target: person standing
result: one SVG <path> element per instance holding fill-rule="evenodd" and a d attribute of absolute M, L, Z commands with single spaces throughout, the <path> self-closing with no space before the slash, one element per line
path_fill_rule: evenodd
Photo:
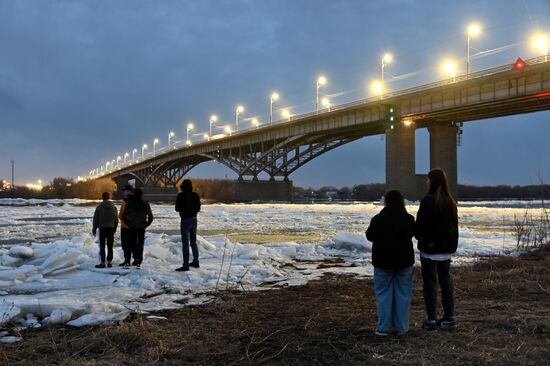
<path fill-rule="evenodd" d="M 92 232 L 95 237 L 98 228 L 99 230 L 99 246 L 101 263 L 95 266 L 97 268 L 105 268 L 107 259 L 107 267 L 112 267 L 113 252 L 114 234 L 118 225 L 118 217 L 116 208 L 110 199 L 110 194 L 107 192 L 103 192 L 102 197 L 103 201 L 96 207 L 93 218 L 93 225 Z M 107 246 L 107 258 L 105 254 L 105 246 Z"/>
<path fill-rule="evenodd" d="M 201 208 L 200 196 L 195 192 L 193 192 L 193 188 L 191 180 L 185 179 L 180 186 L 181 192 L 177 194 L 175 209 L 179 214 L 181 219 L 180 226 L 182 240 L 183 266 L 175 270 L 178 271 L 189 271 L 189 266 L 199 268 L 199 255 L 196 238 L 197 230 L 197 214 Z M 189 246 L 191 246 L 193 256 L 193 260 L 191 264 L 189 264 Z"/>
<path fill-rule="evenodd" d="M 411 301 L 414 257 L 412 238 L 414 234 L 414 217 L 407 213 L 402 194 L 396 190 L 391 190 L 385 196 L 385 206 L 380 213 L 373 217 L 366 232 L 367 239 L 373 243 L 372 250 L 372 263 L 374 267 L 374 287 L 378 319 L 375 334 L 381 336 L 387 336 L 391 330 L 395 331 L 400 335 L 406 334 L 409 329 L 409 310 Z"/>
<path fill-rule="evenodd" d="M 134 188 L 130 185 L 126 185 L 123 190 L 124 198 L 123 198 L 119 212 L 119 215 L 121 227 L 120 233 L 121 241 L 121 246 L 123 250 L 124 261 L 118 266 L 129 267 L 131 262 L 132 256 L 132 248 L 135 246 L 130 242 L 129 229 L 127 224 L 123 218 L 126 208 L 134 196 Z"/>
<path fill-rule="evenodd" d="M 134 189 L 134 197 L 129 202 L 123 214 L 123 219 L 129 227 L 129 242 L 133 244 L 132 253 L 134 260 L 131 264 L 140 269 L 143 259 L 143 253 L 145 233 L 146 228 L 150 226 L 154 219 L 149 203 L 142 199 L 143 191 L 140 189 Z"/>
<path fill-rule="evenodd" d="M 422 199 L 417 215 L 415 229 L 415 237 L 417 238 L 420 255 L 423 283 L 423 294 L 427 315 L 427 319 L 423 322 L 422 327 L 428 330 L 435 330 L 438 326 L 442 329 L 453 329 L 457 326 L 454 317 L 454 287 L 450 269 L 451 255 L 456 252 L 458 241 L 458 215 L 456 202 L 450 193 L 446 173 L 441 169 L 432 169 L 428 175 L 428 182 L 429 188 L 427 196 Z M 441 289 L 442 304 L 444 314 L 443 318 L 436 321 L 437 309 L 437 288 L 438 282 Z"/>

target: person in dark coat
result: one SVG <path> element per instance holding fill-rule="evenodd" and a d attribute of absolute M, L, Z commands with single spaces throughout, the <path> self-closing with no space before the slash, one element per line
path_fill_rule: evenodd
<path fill-rule="evenodd" d="M 132 253 L 134 260 L 131 264 L 139 268 L 140 268 L 143 258 L 143 252 L 145 233 L 146 228 L 150 226 L 154 219 L 149 203 L 143 200 L 142 197 L 143 193 L 141 189 L 134 189 L 134 196 L 128 203 L 122 217 L 124 221 L 129 227 L 129 242 L 133 244 Z"/>
<path fill-rule="evenodd" d="M 197 230 L 197 214 L 201 208 L 200 196 L 195 192 L 193 192 L 192 182 L 187 179 L 182 182 L 180 188 L 181 192 L 177 194 L 175 209 L 179 213 L 181 220 L 180 227 L 182 240 L 183 266 L 175 270 L 178 271 L 188 271 L 190 266 L 192 267 L 199 268 L 199 255 L 196 238 Z M 189 264 L 189 244 L 191 247 L 193 256 L 193 260 L 191 264 Z"/>
<path fill-rule="evenodd" d="M 92 232 L 95 237 L 98 228 L 99 230 L 99 243 L 101 263 L 95 266 L 97 268 L 106 268 L 106 259 L 107 261 L 107 267 L 112 267 L 113 252 L 114 234 L 116 231 L 118 224 L 118 217 L 116 208 L 110 199 L 110 194 L 107 192 L 103 192 L 102 197 L 103 201 L 96 207 L 93 218 L 93 225 Z M 105 246 L 107 246 L 107 259 L 105 254 Z"/>
<path fill-rule="evenodd" d="M 380 213 L 373 217 L 366 232 L 367 239 L 373 243 L 372 250 L 372 263 L 374 267 L 374 288 L 376 299 L 378 321 L 375 332 L 376 335 L 385 336 L 391 331 L 395 331 L 401 335 L 406 333 L 409 329 L 409 310 L 411 301 L 414 257 L 412 238 L 414 234 L 414 217 L 407 213 L 402 194 L 398 191 L 392 190 L 385 195 L 385 206 Z"/>
<path fill-rule="evenodd" d="M 120 232 L 121 246 L 123 251 L 124 261 L 118 266 L 129 267 L 131 262 L 132 256 L 132 249 L 135 245 L 132 243 L 130 241 L 129 227 L 123 219 L 125 210 L 129 203 L 134 197 L 134 188 L 130 185 L 126 185 L 123 189 L 124 196 L 122 200 L 119 213 L 119 217 L 121 226 Z"/>
<path fill-rule="evenodd" d="M 446 173 L 440 169 L 433 169 L 428 175 L 429 192 L 427 196 L 422 199 L 417 215 L 415 229 L 415 236 L 418 241 L 418 247 L 420 254 L 423 283 L 423 293 L 427 315 L 427 319 L 421 327 L 428 330 L 434 330 L 439 326 L 443 329 L 453 329 L 456 325 L 454 317 L 454 287 L 450 269 L 451 255 L 456 252 L 458 241 L 458 218 L 456 202 L 450 193 Z M 444 317 L 436 322 L 437 308 L 437 286 L 438 282 L 441 289 Z"/>

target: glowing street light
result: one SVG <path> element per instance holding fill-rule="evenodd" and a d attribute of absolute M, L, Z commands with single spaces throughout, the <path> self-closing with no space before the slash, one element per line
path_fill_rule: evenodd
<path fill-rule="evenodd" d="M 144 152 L 146 148 L 147 150 L 148 146 L 147 144 L 143 144 L 142 147 L 142 152 L 141 156 L 142 154 L 142 159 L 146 158 L 145 157 Z"/>
<path fill-rule="evenodd" d="M 237 132 L 239 129 L 239 114 L 243 112 L 244 111 L 244 107 L 241 105 L 240 105 L 236 107 L 235 112 L 236 130 Z"/>
<path fill-rule="evenodd" d="M 194 124 L 192 123 L 188 123 L 188 124 L 186 128 L 186 140 L 187 145 L 190 145 L 189 132 L 191 130 L 194 128 Z"/>
<path fill-rule="evenodd" d="M 258 119 L 256 118 L 252 118 L 251 122 L 253 123 L 251 124 L 257 128 L 259 128 L 260 123 Z"/>
<path fill-rule="evenodd" d="M 115 164 L 115 160 L 114 158 L 111 162 L 111 168 L 114 169 Z"/>
<path fill-rule="evenodd" d="M 174 136 L 175 138 L 175 134 L 174 132 L 170 132 L 168 135 L 168 147 L 170 150 L 171 146 L 171 140 Z"/>
<path fill-rule="evenodd" d="M 373 94 L 381 96 L 383 91 L 382 84 L 380 81 L 373 81 L 370 85 L 370 89 Z"/>
<path fill-rule="evenodd" d="M 134 148 L 132 151 L 132 161 L 135 161 L 135 154 L 137 153 L 137 149 Z"/>
<path fill-rule="evenodd" d="M 210 116 L 209 123 L 209 134 L 211 137 L 212 133 L 212 124 L 216 122 L 218 119 L 218 117 L 214 114 Z"/>
<path fill-rule="evenodd" d="M 153 156 L 156 156 L 156 146 L 159 142 L 159 139 L 155 138 L 153 142 Z"/>
<path fill-rule="evenodd" d="M 122 157 L 121 156 L 117 156 L 116 163 L 117 167 L 119 167 L 119 163 L 121 159 L 122 161 Z"/>
<path fill-rule="evenodd" d="M 319 91 L 320 87 L 326 85 L 327 81 L 326 77 L 322 75 L 318 77 L 316 84 L 316 112 L 318 112 L 319 102 Z"/>
<path fill-rule="evenodd" d="M 290 121 L 290 117 L 291 115 L 289 110 L 287 109 L 285 109 L 281 111 L 282 117 L 287 119 L 287 121 Z"/>
<path fill-rule="evenodd" d="M 226 134 L 228 134 L 230 137 L 232 133 L 231 127 L 228 125 L 226 126 L 225 126 L 224 130 Z"/>
<path fill-rule="evenodd" d="M 470 76 L 470 48 L 471 50 L 470 43 L 471 39 L 475 38 L 481 34 L 481 29 L 480 25 L 476 23 L 471 23 L 467 28 L 467 78 L 471 77 Z"/>
<path fill-rule="evenodd" d="M 532 48 L 537 52 L 538 52 L 542 55 L 545 56 L 545 61 L 548 61 L 548 56 L 549 40 L 547 35 L 542 33 L 537 33 L 532 37 L 531 44 Z"/>
<path fill-rule="evenodd" d="M 210 139 L 210 137 L 208 133 L 204 133 L 203 136 L 205 140 L 209 141 Z"/>
<path fill-rule="evenodd" d="M 440 67 L 441 73 L 448 77 L 453 79 L 453 82 L 456 81 L 457 65 L 453 60 L 444 60 Z"/>
<path fill-rule="evenodd" d="M 380 93 L 381 98 L 384 92 L 384 74 L 385 74 L 384 70 L 387 65 L 392 62 L 393 58 L 391 54 L 389 53 L 385 53 L 387 54 L 384 54 L 381 60 L 381 73 L 380 92 Z"/>
<path fill-rule="evenodd" d="M 125 164 L 128 157 L 129 157 L 129 153 L 127 152 L 125 152 L 123 156 L 123 163 Z"/>
<path fill-rule="evenodd" d="M 324 97 L 323 99 L 322 97 L 321 103 L 324 107 L 328 109 L 329 112 L 330 110 L 331 105 L 330 103 L 330 99 L 326 97 Z"/>
<path fill-rule="evenodd" d="M 270 99 L 270 109 L 269 120 L 271 126 L 272 124 L 273 106 L 273 102 L 278 100 L 279 98 L 279 94 L 275 92 L 271 94 Z"/>

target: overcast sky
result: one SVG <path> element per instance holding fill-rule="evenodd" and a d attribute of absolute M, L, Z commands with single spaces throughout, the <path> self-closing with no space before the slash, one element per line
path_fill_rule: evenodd
<path fill-rule="evenodd" d="M 232 121 L 236 104 L 245 105 L 244 119 L 257 115 L 264 123 L 268 118 L 268 97 L 275 89 L 281 96 L 278 106 L 291 106 L 293 114 L 314 110 L 315 79 L 321 74 L 327 75 L 328 85 L 321 91 L 333 95 L 332 102 L 337 104 L 368 97 L 368 83 L 379 75 L 379 58 L 386 51 L 393 52 L 394 60 L 387 70 L 388 89 L 396 90 L 440 79 L 438 66 L 442 57 L 455 57 L 465 67 L 465 26 L 472 21 L 478 21 L 484 29 L 482 35 L 472 42 L 473 52 L 495 50 L 472 60 L 472 71 L 512 62 L 519 56 L 526 58 L 537 56 L 529 46 L 529 38 L 536 31 L 550 32 L 550 0 L 435 0 L 358 0 L 336 1 L 321 0 L 141 1 L 84 1 L 0 0 L 0 178 L 11 178 L 10 159 L 16 160 L 16 183 L 22 184 L 40 179 L 48 181 L 57 176 L 74 177 L 85 173 L 105 161 L 157 138 L 165 145 L 169 131 L 175 131 L 178 139 L 184 138 L 186 124 L 193 120 L 200 131 L 208 131 L 208 115 L 216 112 L 222 121 Z M 540 172 L 550 182 L 550 112 L 539 113 L 469 123 L 465 126 L 463 142 L 459 150 L 459 182 L 472 184 L 536 184 Z M 385 181 L 384 142 L 379 136 L 365 138 L 327 153 L 291 175 L 296 185 L 317 187 L 325 185 L 341 186 Z M 196 168 L 189 174 L 196 178 L 235 177 L 229 169 L 211 161 Z M 428 170 L 427 132 L 420 129 L 417 133 L 417 173 Z"/>

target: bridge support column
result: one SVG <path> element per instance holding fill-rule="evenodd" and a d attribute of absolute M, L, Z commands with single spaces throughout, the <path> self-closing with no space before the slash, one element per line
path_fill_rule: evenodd
<path fill-rule="evenodd" d="M 405 198 L 411 200 L 418 199 L 418 180 L 415 175 L 415 128 L 412 126 L 404 126 L 403 124 L 397 123 L 393 129 L 386 129 L 386 190 L 399 190 Z"/>
<path fill-rule="evenodd" d="M 430 169 L 440 168 L 444 170 L 448 176 L 450 192 L 456 200 L 457 198 L 458 190 L 457 167 L 457 133 L 458 129 L 453 123 L 448 123 L 444 124 L 439 124 L 428 127 L 430 138 Z"/>

